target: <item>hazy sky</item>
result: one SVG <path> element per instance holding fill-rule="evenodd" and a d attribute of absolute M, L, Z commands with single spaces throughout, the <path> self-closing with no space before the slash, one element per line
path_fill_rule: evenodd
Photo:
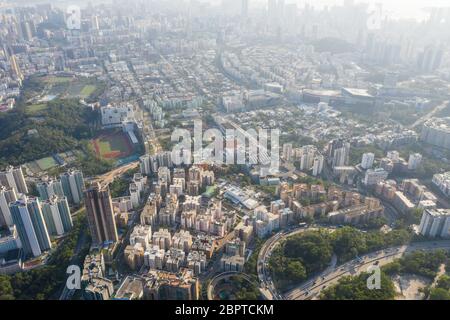
<path fill-rule="evenodd" d="M 355 0 L 356 3 L 380 3 L 383 5 L 384 11 L 397 18 L 409 18 L 422 19 L 426 17 L 426 13 L 421 9 L 428 7 L 450 7 L 450 0 Z M 319 7 L 323 7 L 325 5 L 339 5 L 344 3 L 344 0 L 286 0 L 286 3 L 296 3 L 302 6 L 306 3 Z M 259 2 L 268 2 L 263 0 L 253 0 Z"/>
<path fill-rule="evenodd" d="M 380 3 L 383 5 L 384 13 L 394 18 L 408 18 L 423 19 L 427 17 L 427 12 L 421 9 L 431 7 L 450 7 L 450 0 L 353 0 L 358 3 Z M 344 3 L 344 0 L 285 0 L 285 3 L 297 3 L 301 8 L 307 3 L 320 8 L 327 5 L 340 5 Z M 23 0 L 19 1 L 15 0 L 7 0 L 9 3 L 22 2 L 28 3 L 39 2 L 51 2 L 55 4 L 80 3 L 84 4 L 91 1 L 94 3 L 99 1 L 102 2 L 109 2 L 112 0 L 55 0 L 51 1 L 47 0 Z M 262 5 L 267 5 L 268 0 L 249 0 L 251 6 Z M 223 0 L 198 0 L 204 2 L 221 3 Z M 238 1 L 236 0 L 224 0 L 226 1 Z M 0 0 L 0 2 L 5 1 L 5 0 Z"/>
<path fill-rule="evenodd" d="M 429 7 L 450 7 L 450 0 L 353 0 L 357 3 L 369 3 L 374 4 L 381 3 L 384 9 L 384 13 L 394 18 L 406 18 L 423 19 L 427 17 L 427 12 L 422 9 Z M 295 3 L 302 7 L 307 3 L 316 7 L 321 8 L 324 6 L 340 5 L 344 4 L 344 0 L 285 0 L 285 3 Z M 249 0 L 251 5 L 251 6 L 262 5 L 267 5 L 268 0 Z M 200 1 L 221 3 L 223 0 L 200 0 Z M 235 0 L 225 0 L 223 1 L 237 1 Z"/>

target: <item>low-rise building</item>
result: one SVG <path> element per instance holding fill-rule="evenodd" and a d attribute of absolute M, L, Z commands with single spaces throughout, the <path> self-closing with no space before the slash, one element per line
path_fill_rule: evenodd
<path fill-rule="evenodd" d="M 144 295 L 144 289 L 145 281 L 143 278 L 135 276 L 127 276 L 121 284 L 114 297 L 114 300 L 141 300 Z"/>
<path fill-rule="evenodd" d="M 147 300 L 198 300 L 200 295 L 199 282 L 195 276 L 193 270 L 189 269 L 182 269 L 175 273 L 162 271 L 150 270 L 148 274 L 145 275 L 144 298 Z"/>
<path fill-rule="evenodd" d="M 225 272 L 234 271 L 241 272 L 244 270 L 245 258 L 241 256 L 237 255 L 233 256 L 223 256 L 220 261 L 221 272 Z"/>
<path fill-rule="evenodd" d="M 433 177 L 432 181 L 435 186 L 444 194 L 449 197 L 450 197 L 450 172 L 445 172 L 447 173 L 439 174 L 435 174 Z"/>
<path fill-rule="evenodd" d="M 111 280 L 103 278 L 92 277 L 87 285 L 84 290 L 83 295 L 84 299 L 89 300 L 108 300 L 113 296 L 114 290 L 113 284 Z"/>
<path fill-rule="evenodd" d="M 377 168 L 379 169 L 370 169 L 366 171 L 365 176 L 363 182 L 366 186 L 372 186 L 387 179 L 389 175 L 389 173 L 383 169 L 381 168 Z"/>

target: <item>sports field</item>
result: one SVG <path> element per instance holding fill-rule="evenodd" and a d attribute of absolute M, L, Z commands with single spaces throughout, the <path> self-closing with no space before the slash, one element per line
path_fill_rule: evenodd
<path fill-rule="evenodd" d="M 81 90 L 80 95 L 83 98 L 87 98 L 91 96 L 94 93 L 97 88 L 95 85 L 87 85 Z"/>
<path fill-rule="evenodd" d="M 75 79 L 72 77 L 65 77 L 59 76 L 61 77 L 55 76 L 49 76 L 44 78 L 44 81 L 49 84 L 58 84 L 69 83 L 73 81 Z"/>
<path fill-rule="evenodd" d="M 130 156 L 133 152 L 133 148 L 126 134 L 122 132 L 104 132 L 95 139 L 92 142 L 95 151 L 98 156 L 104 159 L 118 159 Z"/>
<path fill-rule="evenodd" d="M 47 86 L 48 94 L 54 96 L 62 98 L 80 98 L 85 99 L 90 97 L 98 88 L 97 84 L 90 79 L 83 78 L 67 77 L 49 76 L 42 78 Z"/>
<path fill-rule="evenodd" d="M 26 112 L 30 114 L 37 113 L 39 112 L 47 109 L 47 104 L 43 103 L 39 103 L 41 104 L 36 104 L 30 105 L 26 107 Z"/>
<path fill-rule="evenodd" d="M 53 157 L 47 157 L 35 161 L 39 168 L 43 171 L 45 171 L 58 165 L 54 159 Z"/>

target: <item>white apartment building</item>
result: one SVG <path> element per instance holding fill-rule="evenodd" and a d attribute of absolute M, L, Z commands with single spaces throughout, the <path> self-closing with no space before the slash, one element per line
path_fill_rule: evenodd
<path fill-rule="evenodd" d="M 22 167 L 18 167 L 8 166 L 4 171 L 0 172 L 0 185 L 7 186 L 5 187 L 13 188 L 17 194 L 21 193 L 22 194 L 27 194 L 28 190 L 23 173 Z"/>
<path fill-rule="evenodd" d="M 134 246 L 136 243 L 140 243 L 143 247 L 145 249 L 146 249 L 150 247 L 150 243 L 152 239 L 152 230 L 150 225 L 138 225 L 136 226 L 135 226 L 130 236 L 130 245 Z"/>
<path fill-rule="evenodd" d="M 374 161 L 375 157 L 376 156 L 372 153 L 364 153 L 362 157 L 361 167 L 366 170 L 369 169 L 371 169 L 373 166 Z"/>
<path fill-rule="evenodd" d="M 133 105 L 129 104 L 124 104 L 120 105 L 114 105 L 116 106 L 110 105 L 101 107 L 101 118 L 103 127 L 120 127 L 124 123 L 129 122 L 133 122 L 135 117 Z"/>
<path fill-rule="evenodd" d="M 389 174 L 388 172 L 381 168 L 376 168 L 378 169 L 370 169 L 366 171 L 363 183 L 368 186 L 373 185 L 375 185 L 382 181 L 386 180 Z"/>
<path fill-rule="evenodd" d="M 2 186 L 0 186 L 0 226 L 10 227 L 14 225 L 9 206 L 9 203 L 17 201 L 17 196 L 15 190 L 15 189 Z"/>
<path fill-rule="evenodd" d="M 418 153 L 414 154 L 412 154 L 409 156 L 408 167 L 409 170 L 417 170 L 420 165 L 422 161 L 422 155 Z"/>
<path fill-rule="evenodd" d="M 313 176 L 317 176 L 321 174 L 323 170 L 324 162 L 325 159 L 324 158 L 322 155 L 319 155 L 314 158 L 313 166 L 313 170 L 312 174 Z"/>
<path fill-rule="evenodd" d="M 423 214 L 419 228 L 419 232 L 424 236 L 433 238 L 437 237 L 446 238 L 450 238 L 450 209 L 426 209 Z"/>
<path fill-rule="evenodd" d="M 432 180 L 433 184 L 437 186 L 441 191 L 441 192 L 447 196 L 450 196 L 450 172 L 445 172 L 447 173 L 440 174 L 436 174 L 434 175 Z"/>

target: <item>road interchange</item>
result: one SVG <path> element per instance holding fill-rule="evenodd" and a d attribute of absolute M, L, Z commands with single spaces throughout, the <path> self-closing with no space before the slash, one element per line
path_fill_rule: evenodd
<path fill-rule="evenodd" d="M 313 231 L 318 229 L 302 227 L 279 232 L 267 240 L 259 252 L 257 266 L 257 271 L 261 294 L 267 300 L 309 300 L 318 298 L 322 290 L 334 285 L 344 276 L 355 276 L 361 273 L 368 271 L 369 267 L 376 265 L 381 267 L 399 258 L 404 254 L 419 250 L 423 250 L 430 251 L 440 249 L 450 250 L 450 240 L 417 242 L 402 246 L 388 248 L 367 254 L 337 266 L 337 257 L 334 256 L 328 268 L 319 274 L 283 294 L 278 291 L 274 284 L 268 269 L 268 262 L 273 251 L 283 240 L 291 236 L 307 231 Z"/>

